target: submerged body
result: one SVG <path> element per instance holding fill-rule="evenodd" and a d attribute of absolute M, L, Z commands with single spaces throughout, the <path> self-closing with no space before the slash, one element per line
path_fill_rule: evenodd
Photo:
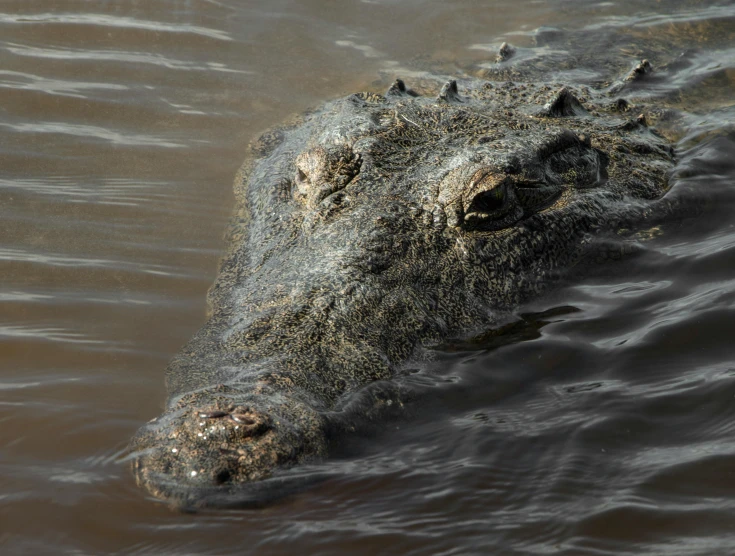
<path fill-rule="evenodd" d="M 261 137 L 235 186 L 240 208 L 233 229 L 230 251 L 210 292 L 211 318 L 171 363 L 166 377 L 170 395 L 166 412 L 142 429 L 133 441 L 136 480 L 157 496 L 197 504 L 212 490 L 230 492 L 308 459 L 327 455 L 329 434 L 336 424 L 347 429 L 401 399 L 393 380 L 407 364 L 437 343 L 489 329 L 525 300 L 545 290 L 556 275 L 589 253 L 595 237 L 645 225 L 670 213 L 667 174 L 674 164 L 673 148 L 649 126 L 641 110 L 616 97 L 620 86 L 601 91 L 551 84 L 493 82 L 471 79 L 427 86 L 420 96 L 398 80 L 385 95 L 361 93 L 330 103 L 292 126 Z M 642 65 L 633 70 L 644 74 L 650 66 Z"/>

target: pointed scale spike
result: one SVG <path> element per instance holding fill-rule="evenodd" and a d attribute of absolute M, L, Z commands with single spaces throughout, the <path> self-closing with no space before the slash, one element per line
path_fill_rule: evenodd
<path fill-rule="evenodd" d="M 644 59 L 635 66 L 627 76 L 624 80 L 629 82 L 638 81 L 644 78 L 645 76 L 653 71 L 652 65 L 650 63 L 647 59 Z"/>
<path fill-rule="evenodd" d="M 516 50 L 513 46 L 506 42 L 503 42 L 498 51 L 496 58 L 496 62 L 502 62 L 507 60 L 511 58 L 515 54 Z"/>
<path fill-rule="evenodd" d="M 587 110 L 583 107 L 581 103 L 567 87 L 562 87 L 554 96 L 541 110 L 541 115 L 549 117 L 565 117 L 584 116 L 588 114 Z"/>
<path fill-rule="evenodd" d="M 386 93 L 386 96 L 410 96 L 415 97 L 420 95 L 411 89 L 407 88 L 403 80 L 397 78 Z"/>
<path fill-rule="evenodd" d="M 619 127 L 619 129 L 626 130 L 628 131 L 648 127 L 648 122 L 646 118 L 645 114 L 641 113 L 635 119 L 631 119 L 626 122 Z"/>
<path fill-rule="evenodd" d="M 441 102 L 452 103 L 460 103 L 464 101 L 460 96 L 458 92 L 457 84 L 456 80 L 451 80 L 444 85 L 441 90 L 437 97 L 437 101 Z"/>

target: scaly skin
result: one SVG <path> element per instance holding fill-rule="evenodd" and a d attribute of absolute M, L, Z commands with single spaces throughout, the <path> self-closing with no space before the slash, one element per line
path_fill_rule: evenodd
<path fill-rule="evenodd" d="M 673 151 L 666 140 L 647 127 L 646 118 L 615 97 L 583 88 L 468 80 L 448 83 L 435 96 L 418 95 L 397 81 L 385 96 L 365 92 L 332 102 L 295 125 L 268 133 L 253 147 L 254 159 L 245 165 L 236 186 L 240 207 L 233 227 L 230 251 L 210 292 L 211 318 L 171 363 L 166 376 L 170 395 L 166 412 L 139 431 L 132 444 L 136 480 L 156 496 L 193 505 L 211 503 L 205 492 L 232 492 L 303 461 L 326 456 L 331 427 L 338 421 L 343 429 L 379 414 L 379 408 L 400 403 L 400 392 L 390 386 L 402 367 L 434 344 L 489 329 L 518 304 L 545 290 L 558 272 L 571 267 L 590 250 L 592 236 L 645 226 L 673 210 L 667 198 L 667 172 L 673 167 Z"/>

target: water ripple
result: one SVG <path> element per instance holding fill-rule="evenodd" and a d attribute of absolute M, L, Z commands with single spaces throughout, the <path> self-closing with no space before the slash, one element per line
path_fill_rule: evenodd
<path fill-rule="evenodd" d="M 148 135 L 131 133 L 125 134 L 98 126 L 60 122 L 52 122 L 34 123 L 28 122 L 15 124 L 0 122 L 0 127 L 5 127 L 21 133 L 33 133 L 69 135 L 86 138 L 90 140 L 102 140 L 117 145 L 136 146 L 140 147 L 153 146 L 165 148 L 182 148 L 187 146 L 182 143 L 176 143 Z"/>
<path fill-rule="evenodd" d="M 724 19 L 735 17 L 735 6 L 731 5 L 699 7 L 691 10 L 679 10 L 675 13 L 653 13 L 645 14 L 637 13 L 619 16 L 611 15 L 605 17 L 603 21 L 584 26 L 584 30 L 597 30 L 609 27 L 620 27 L 624 28 L 639 27 L 650 27 L 660 25 L 690 24 L 694 22 Z"/>
<path fill-rule="evenodd" d="M 36 47 L 13 43 L 5 43 L 5 48 L 8 52 L 20 56 L 58 60 L 105 62 L 116 62 L 137 65 L 142 64 L 153 65 L 173 70 L 202 71 L 209 71 L 244 74 L 252 74 L 252 71 L 233 69 L 220 62 L 206 61 L 188 61 L 175 59 L 162 54 L 119 50 L 74 49 L 57 47 L 51 48 Z"/>
<path fill-rule="evenodd" d="M 62 377 L 60 378 L 46 378 L 42 381 L 8 382 L 0 382 L 0 391 L 4 390 L 6 391 L 42 387 L 47 387 L 51 385 L 60 385 L 80 381 L 81 379 L 77 377 Z M 2 334 L 2 328 L 0 328 L 0 334 Z"/>
<path fill-rule="evenodd" d="M 40 338 L 48 341 L 85 344 L 102 344 L 109 343 L 104 340 L 88 338 L 86 334 L 69 330 L 62 327 L 45 326 L 41 325 L 37 326 L 27 325 L 5 324 L 0 323 L 0 338 L 5 337 L 13 339 L 36 339 Z"/>
<path fill-rule="evenodd" d="M 146 20 L 138 18 L 115 16 L 105 14 L 73 13 L 16 14 L 8 13 L 0 13 L 0 24 L 42 24 L 89 25 L 130 29 L 139 29 L 153 31 L 157 33 L 178 33 L 193 34 L 223 41 L 231 41 L 232 39 L 228 33 L 222 30 L 198 26 Z"/>
<path fill-rule="evenodd" d="M 39 253 L 17 248 L 0 248 L 0 260 L 15 261 L 20 261 L 51 266 L 111 268 L 122 269 L 157 275 L 182 277 L 188 275 L 178 272 L 167 266 L 151 264 L 143 265 L 129 261 L 87 257 L 78 257 L 67 255 L 47 253 Z"/>
<path fill-rule="evenodd" d="M 188 197 L 180 188 L 172 187 L 168 182 L 107 177 L 100 176 L 95 183 L 84 183 L 90 177 L 69 175 L 51 176 L 40 178 L 18 177 L 14 178 L 0 177 L 0 188 L 18 192 L 26 195 L 30 193 L 40 195 L 53 197 L 55 202 L 67 201 L 77 203 L 90 203 L 135 206 L 143 204 L 150 205 L 152 201 L 169 202 L 173 197 L 180 203 Z M 201 207 L 202 200 L 189 194 L 189 202 Z"/>
<path fill-rule="evenodd" d="M 122 91 L 129 90 L 129 86 L 109 83 L 74 81 L 47 78 L 28 73 L 5 70 L 0 70 L 0 76 L 8 76 L 8 79 L 2 79 L 0 82 L 0 88 L 37 91 L 64 96 L 80 98 L 85 98 L 84 92 L 92 90 L 105 90 Z"/>

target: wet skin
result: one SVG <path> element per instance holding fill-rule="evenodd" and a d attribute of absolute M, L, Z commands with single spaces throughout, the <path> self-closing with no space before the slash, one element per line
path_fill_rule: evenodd
<path fill-rule="evenodd" d="M 547 290 L 557 276 L 600 247 L 595 238 L 644 227 L 677 211 L 676 202 L 665 196 L 675 156 L 668 142 L 648 126 L 644 107 L 617 100 L 612 91 L 546 84 L 516 84 L 471 79 L 443 84 L 425 83 L 420 95 L 397 81 L 385 95 L 362 93 L 332 102 L 294 124 L 271 131 L 256 142 L 236 184 L 239 207 L 231 233 L 231 248 L 209 293 L 210 319 L 167 368 L 168 403 L 165 413 L 141 429 L 131 444 L 137 481 L 157 497 L 192 505 L 212 504 L 211 492 L 234 493 L 305 461 L 326 456 L 335 431 L 349 431 L 402 406 L 406 392 L 396 379 L 409 362 L 430 358 L 430 347 L 497 326 L 517 305 Z"/>

